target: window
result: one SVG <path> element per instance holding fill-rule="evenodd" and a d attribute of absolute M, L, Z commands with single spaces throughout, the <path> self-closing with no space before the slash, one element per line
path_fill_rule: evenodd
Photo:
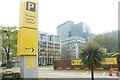
<path fill-rule="evenodd" d="M 43 39 L 43 35 L 41 35 L 41 41 Z"/>
<path fill-rule="evenodd" d="M 52 41 L 52 37 L 50 35 L 50 41 Z"/>

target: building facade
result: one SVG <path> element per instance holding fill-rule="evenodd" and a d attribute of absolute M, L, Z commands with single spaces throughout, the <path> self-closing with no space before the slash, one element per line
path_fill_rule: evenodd
<path fill-rule="evenodd" d="M 61 40 L 63 40 L 69 37 L 76 36 L 82 38 L 83 38 L 87 41 L 85 42 L 88 42 L 91 36 L 91 31 L 90 26 L 83 22 L 77 23 L 79 24 L 74 24 L 74 22 L 70 21 L 68 21 L 64 23 L 57 27 L 57 35 L 60 36 L 61 36 Z"/>
<path fill-rule="evenodd" d="M 79 59 L 80 49 L 81 46 L 86 43 L 85 39 L 77 37 L 78 36 L 72 36 L 74 37 L 70 37 L 65 39 L 61 41 L 62 43 L 61 51 L 62 55 L 61 53 L 61 59 Z"/>
<path fill-rule="evenodd" d="M 61 37 L 61 44 L 62 48 L 61 46 L 62 52 L 62 59 L 77 59 L 79 58 L 80 48 L 82 45 L 89 41 L 90 41 L 91 35 L 91 31 L 90 26 L 83 22 L 77 23 L 79 24 L 74 24 L 74 22 L 72 21 L 68 21 L 64 23 L 57 27 L 57 35 Z"/>
<path fill-rule="evenodd" d="M 61 59 L 61 43 L 60 36 L 55 35 L 42 32 L 38 32 L 40 33 L 38 34 L 39 36 L 39 41 L 38 42 L 39 46 L 38 44 L 39 48 L 39 54 L 38 58 L 39 56 L 38 60 L 38 64 L 41 65 L 49 65 L 53 64 L 53 60 L 57 60 Z"/>
<path fill-rule="evenodd" d="M 85 39 L 86 41 L 87 42 L 88 42 L 91 36 L 91 33 L 90 26 L 83 22 L 81 22 L 79 23 L 74 25 L 71 30 L 71 35 L 74 36 L 80 37 Z"/>
<path fill-rule="evenodd" d="M 71 31 L 74 24 L 72 21 L 68 21 L 64 23 L 57 27 L 57 35 L 61 37 L 62 40 L 66 38 L 71 36 Z"/>

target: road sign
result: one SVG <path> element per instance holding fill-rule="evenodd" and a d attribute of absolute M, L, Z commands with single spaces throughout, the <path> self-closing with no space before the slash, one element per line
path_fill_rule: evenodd
<path fill-rule="evenodd" d="M 37 55 L 38 53 L 38 31 L 33 29 L 21 28 L 18 33 L 18 38 L 19 36 L 18 41 L 18 55 Z"/>
<path fill-rule="evenodd" d="M 20 70 L 21 70 L 20 74 L 21 78 L 37 78 L 38 76 L 38 67 L 37 69 L 38 64 L 37 60 L 38 50 L 38 4 L 37 0 L 21 0 L 22 2 L 21 1 L 20 21 L 20 27 L 18 33 L 18 53 L 16 54 L 20 55 L 21 66 Z"/>
<path fill-rule="evenodd" d="M 71 60 L 71 65 L 80 65 L 81 64 L 81 60 Z"/>
<path fill-rule="evenodd" d="M 104 64 L 117 64 L 117 58 L 105 58 L 105 61 L 101 63 Z"/>
<path fill-rule="evenodd" d="M 21 9 L 20 18 L 20 28 L 25 27 L 26 29 L 26 27 L 30 28 L 37 29 L 38 23 L 38 6 L 37 8 L 38 3 L 37 0 L 22 0 L 21 4 L 21 8 L 20 11 Z"/>

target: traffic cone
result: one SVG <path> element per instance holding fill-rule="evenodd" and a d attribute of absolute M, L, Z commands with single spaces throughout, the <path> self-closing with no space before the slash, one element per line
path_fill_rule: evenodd
<path fill-rule="evenodd" d="M 119 76 L 118 69 L 116 69 L 116 76 Z"/>
<path fill-rule="evenodd" d="M 112 69 L 110 69 L 109 74 L 109 76 L 112 76 Z"/>

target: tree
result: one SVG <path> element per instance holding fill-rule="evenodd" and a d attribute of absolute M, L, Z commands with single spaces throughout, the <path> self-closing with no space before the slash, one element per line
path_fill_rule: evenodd
<path fill-rule="evenodd" d="M 88 43 L 82 47 L 80 54 L 81 63 L 86 67 L 90 68 L 91 70 L 91 76 L 92 80 L 94 80 L 94 68 L 99 66 L 103 63 L 100 62 L 104 61 L 105 55 L 104 51 L 100 48 L 99 44 L 98 44 L 94 42 L 90 42 Z"/>
<path fill-rule="evenodd" d="M 5 54 L 7 59 L 7 65 L 6 63 L 7 66 L 5 67 L 10 68 L 10 53 L 12 55 L 16 55 L 17 49 L 17 33 L 18 31 L 16 26 L 12 27 L 8 26 L 9 27 L 1 26 L 0 29 L 1 27 L 2 35 L 2 43 L 1 41 L 2 45 L 2 54 Z"/>
<path fill-rule="evenodd" d="M 101 34 L 97 35 L 92 39 L 93 41 L 98 43 L 99 44 L 101 45 L 99 46 L 106 48 L 107 50 L 107 52 L 110 52 L 108 53 L 113 52 L 118 52 L 118 35 L 114 35 L 110 34 L 112 35 L 108 34 Z"/>
<path fill-rule="evenodd" d="M 0 53 L 2 53 L 2 34 L 1 36 L 2 32 L 0 28 Z M 0 54 L 0 61 L 2 58 L 2 54 Z"/>

